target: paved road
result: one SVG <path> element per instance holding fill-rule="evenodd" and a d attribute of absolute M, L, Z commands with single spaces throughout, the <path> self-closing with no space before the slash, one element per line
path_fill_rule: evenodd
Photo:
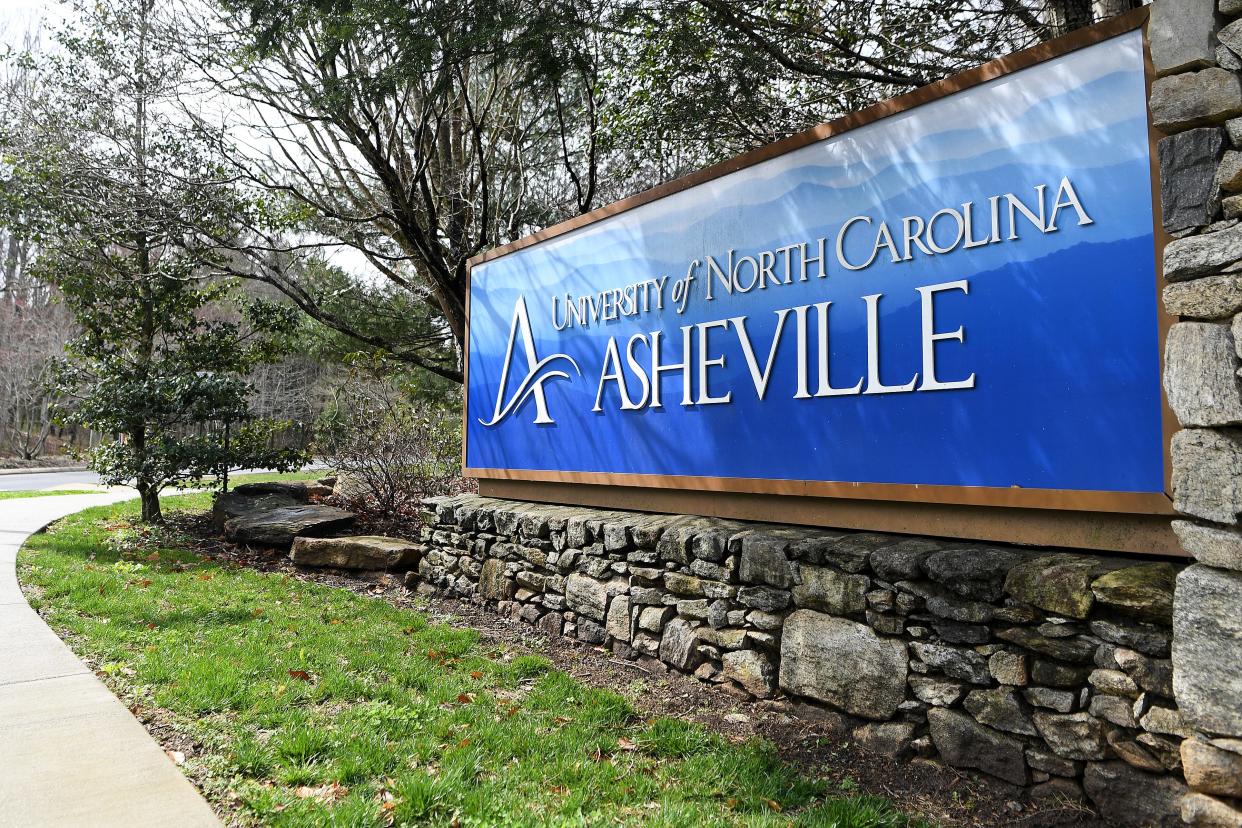
<path fill-rule="evenodd" d="M 0 474 L 0 491 L 29 491 L 69 485 L 94 485 L 99 483 L 99 478 L 96 473 L 89 471 L 52 471 L 44 472 Z"/>
<path fill-rule="evenodd" d="M 209 806 L 130 712 L 93 674 L 26 603 L 15 576 L 16 554 L 26 537 L 50 521 L 79 510 L 132 497 L 133 491 L 117 490 L 108 493 L 0 501 L 0 828 L 38 828 L 42 826 L 80 826 L 94 828 L 142 828 L 160 826 L 218 828 L 219 824 Z"/>

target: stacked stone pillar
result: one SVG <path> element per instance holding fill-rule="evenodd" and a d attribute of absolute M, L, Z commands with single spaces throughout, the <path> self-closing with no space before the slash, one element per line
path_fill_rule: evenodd
<path fill-rule="evenodd" d="M 1177 576 L 1174 611 L 1173 683 L 1178 706 L 1191 732 L 1179 749 L 1189 793 L 1181 800 L 1182 821 L 1196 826 L 1242 826 L 1242 527 L 1242 383 L 1242 157 L 1242 0 L 1159 0 L 1152 7 L 1149 34 L 1155 79 L 1150 106 L 1155 127 L 1166 135 L 1158 144 L 1163 225 L 1170 237 L 1164 256 L 1164 305 L 1178 319 L 1167 336 L 1164 380 L 1169 402 L 1182 428 L 1172 439 L 1174 507 L 1185 516 L 1172 524 L 1185 550 L 1198 561 Z"/>

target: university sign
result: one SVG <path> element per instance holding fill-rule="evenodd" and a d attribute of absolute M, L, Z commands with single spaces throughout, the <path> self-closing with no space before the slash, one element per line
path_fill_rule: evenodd
<path fill-rule="evenodd" d="M 493 480 L 822 498 L 824 504 L 871 501 L 1146 515 L 1167 514 L 1166 410 L 1160 384 L 1162 334 L 1143 34 L 1095 30 L 1091 39 L 1029 54 L 801 136 L 486 254 L 471 264 L 464 460 L 467 474 Z"/>

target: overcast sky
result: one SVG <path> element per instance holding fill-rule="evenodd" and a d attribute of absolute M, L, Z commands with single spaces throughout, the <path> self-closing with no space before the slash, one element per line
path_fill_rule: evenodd
<path fill-rule="evenodd" d="M 67 6 L 55 0 L 0 0 L 0 37 L 6 45 L 20 46 L 25 33 L 40 27 L 40 22 L 56 22 L 62 18 Z"/>

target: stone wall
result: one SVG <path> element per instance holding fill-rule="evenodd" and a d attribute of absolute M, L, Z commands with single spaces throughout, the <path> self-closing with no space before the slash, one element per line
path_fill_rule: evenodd
<path fill-rule="evenodd" d="M 1242 827 L 1242 575 L 1242 533 L 1237 525 L 1242 506 L 1242 387 L 1239 383 L 1242 351 L 1242 19 L 1242 1 L 1158 0 L 1151 9 L 1150 40 L 1155 79 L 1150 100 L 1154 125 L 1167 136 L 1158 143 L 1163 224 L 1171 239 L 1165 248 L 1163 301 L 1169 314 L 1180 318 L 1168 332 L 1164 382 L 1169 402 L 1182 428 L 1172 439 L 1174 507 L 1187 517 L 1172 524 L 1185 550 L 1199 562 L 1178 575 L 1174 610 L 1173 685 L 1190 737 L 1181 746 L 1185 777 L 1193 791 L 1182 801 L 1182 816 L 1189 825 Z"/>
<path fill-rule="evenodd" d="M 514 502 L 469 495 L 431 501 L 421 558 L 406 584 L 422 592 L 444 592 L 485 602 L 552 634 L 560 634 L 688 674 L 735 694 L 773 700 L 832 723 L 842 736 L 884 753 L 938 755 L 946 762 L 1031 788 L 1034 795 L 1086 796 L 1119 825 L 1176 824 L 1179 800 L 1187 790 L 1181 779 L 1182 739 L 1191 733 L 1175 703 L 1170 648 L 1176 566 L 1172 563 L 909 537 Z"/>

